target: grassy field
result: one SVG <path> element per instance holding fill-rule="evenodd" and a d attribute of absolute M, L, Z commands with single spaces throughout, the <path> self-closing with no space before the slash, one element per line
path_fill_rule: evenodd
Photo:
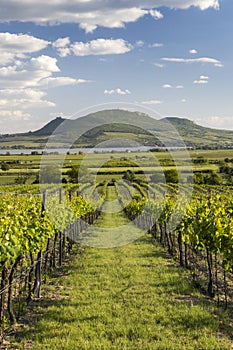
<path fill-rule="evenodd" d="M 226 312 L 217 309 L 211 301 L 197 292 L 189 281 L 188 273 L 177 266 L 152 239 L 141 232 L 136 233 L 143 236 L 131 244 L 119 247 L 102 249 L 86 247 L 82 256 L 77 255 L 72 264 L 60 273 L 60 278 L 54 278 L 47 289 L 43 291 L 43 297 L 34 315 L 25 316 L 29 322 L 16 337 L 14 344 L 15 348 L 22 349 L 42 350 L 46 349 L 55 350 L 59 349 L 66 350 L 107 350 L 111 349 L 122 350 L 178 350 L 230 350 L 232 345 L 229 337 L 233 330 Z M 116 214 L 112 213 L 119 208 L 115 187 L 109 186 L 107 190 L 107 201 L 105 205 L 105 212 L 100 217 L 94 230 L 86 233 L 97 239 L 108 241 L 108 229 L 113 228 L 126 235 L 130 234 L 121 227 L 126 224 L 127 220 L 121 211 Z"/>

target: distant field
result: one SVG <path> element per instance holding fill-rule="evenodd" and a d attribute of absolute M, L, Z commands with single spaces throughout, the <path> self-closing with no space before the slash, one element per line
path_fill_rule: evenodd
<path fill-rule="evenodd" d="M 171 169 L 177 162 L 182 172 L 190 172 L 190 167 L 186 158 L 188 154 L 181 150 L 176 150 L 171 153 L 167 152 L 127 152 L 121 153 L 117 152 L 105 153 L 71 154 L 66 155 L 56 154 L 43 155 L 43 164 L 53 164 L 57 162 L 63 162 L 63 167 L 62 171 L 64 175 L 72 166 L 85 165 L 94 175 L 99 169 L 98 181 L 111 180 L 113 177 L 117 179 L 121 178 L 123 173 L 129 169 L 133 171 L 140 176 L 140 171 L 144 171 L 145 173 L 150 175 L 157 171 L 161 171 L 161 167 L 165 170 Z M 0 163 L 4 162 L 9 164 L 10 168 L 7 172 L 0 170 L 0 184 L 14 183 L 18 174 L 24 175 L 30 173 L 35 175 L 30 177 L 29 182 L 34 181 L 35 177 L 39 170 L 41 162 L 41 155 L 0 155 Z M 217 171 L 219 165 L 213 163 L 222 161 L 226 158 L 233 158 L 233 150 L 189 150 L 190 158 L 194 159 L 201 156 L 207 159 L 212 164 L 207 163 L 202 165 L 198 164 L 193 165 L 193 171 L 205 171 L 211 169 Z M 127 160 L 132 162 L 132 166 L 123 166 Z M 108 166 L 109 162 L 113 164 L 116 162 L 117 166 Z M 172 163 L 172 155 L 176 158 L 174 163 Z"/>

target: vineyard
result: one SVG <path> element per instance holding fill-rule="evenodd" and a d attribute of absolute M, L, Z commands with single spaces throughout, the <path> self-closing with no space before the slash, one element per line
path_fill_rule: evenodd
<path fill-rule="evenodd" d="M 77 187 L 71 186 L 64 188 L 45 188 L 42 194 L 38 192 L 39 188 L 35 186 L 21 186 L 16 193 L 14 187 L 6 189 L 14 192 L 2 193 L 0 197 L 1 218 L 0 245 L 0 262 L 1 280 L 0 303 L 0 311 L 1 331 L 9 318 L 10 324 L 14 324 L 22 312 L 25 302 L 29 302 L 33 296 L 40 297 L 41 284 L 43 279 L 45 280 L 49 270 L 54 269 L 57 265 L 62 266 L 63 257 L 70 253 L 73 245 L 77 240 L 77 235 L 83 231 L 87 225 L 91 224 L 95 221 L 99 214 L 95 205 L 89 203 L 81 196 L 79 196 Z"/>
<path fill-rule="evenodd" d="M 225 300 L 225 307 L 227 307 L 227 297 L 232 298 L 233 294 L 232 286 L 233 254 L 233 208 L 230 194 L 224 194 L 225 189 L 217 186 L 213 187 L 195 186 L 191 201 L 187 203 L 185 187 L 181 187 L 181 193 L 178 197 L 178 189 L 174 186 L 169 186 L 167 190 L 166 196 L 161 192 L 161 185 L 155 189 L 156 195 L 156 200 L 148 200 L 148 197 L 139 197 L 127 202 L 127 195 L 122 200 L 125 205 L 125 212 L 129 219 L 134 221 L 137 226 L 143 229 L 148 229 L 148 232 L 165 247 L 171 255 L 177 257 L 181 266 L 191 270 L 194 281 L 194 283 L 211 297 L 216 296 L 218 302 Z M 207 278 L 207 283 L 205 286 L 201 278 Z M 232 188 L 228 188 L 228 193 L 232 193 Z"/>
<path fill-rule="evenodd" d="M 101 241 L 111 248 L 111 244 L 105 236 L 112 227 L 116 227 L 121 223 L 118 230 L 113 232 L 118 236 L 114 246 L 126 244 L 147 233 L 163 247 L 180 265 L 190 271 L 190 278 L 197 289 L 215 300 L 218 306 L 227 308 L 233 297 L 233 207 L 230 194 L 233 188 L 228 187 L 228 194 L 225 193 L 225 188 L 220 186 L 194 186 L 191 199 L 188 195 L 189 187 L 185 185 L 165 184 L 150 185 L 143 181 L 130 182 L 123 180 L 95 184 L 55 186 L 44 185 L 39 189 L 38 185 L 6 186 L 0 197 L 1 222 L 0 233 L 0 271 L 1 275 L 0 300 L 1 339 L 3 340 L 5 331 L 18 321 L 32 299 L 39 298 L 43 292 L 43 285 L 49 278 L 50 273 L 57 267 L 62 266 L 63 260 L 67 258 L 72 251 L 73 245 L 78 243 L 79 251 L 83 250 L 86 245 L 101 247 Z M 110 202 L 116 203 L 111 205 L 112 214 L 107 212 Z"/>

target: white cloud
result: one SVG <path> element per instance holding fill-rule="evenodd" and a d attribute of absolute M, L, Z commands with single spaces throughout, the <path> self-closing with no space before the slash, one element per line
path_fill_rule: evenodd
<path fill-rule="evenodd" d="M 85 30 L 86 33 L 90 33 L 94 32 L 94 31 L 97 27 L 97 25 L 96 24 L 92 24 L 87 22 L 81 22 L 79 25 L 80 28 L 84 30 Z M 121 25 L 118 26 L 121 27 Z M 77 22 L 79 22 L 78 20 Z M 122 25 L 123 27 L 123 24 Z"/>
<path fill-rule="evenodd" d="M 17 59 L 26 58 L 25 54 L 34 53 L 44 49 L 51 43 L 41 39 L 25 34 L 13 34 L 6 32 L 3 33 L 0 33 L 0 53 L 1 51 L 0 60 L 0 65 L 4 65 L 13 62 Z"/>
<path fill-rule="evenodd" d="M 154 18 L 157 19 L 155 20 L 162 19 L 164 17 L 162 13 L 160 11 L 156 10 L 149 10 L 149 14 Z"/>
<path fill-rule="evenodd" d="M 78 84 L 88 82 L 87 80 L 61 76 L 54 76 L 55 72 L 59 74 L 60 70 L 57 64 L 57 59 L 46 55 L 42 55 L 38 57 L 27 58 L 29 60 L 19 61 L 15 61 L 15 64 L 6 66 L 0 68 L 0 109 L 8 109 L 23 110 L 32 108 L 55 107 L 55 103 L 46 99 L 46 92 L 40 90 L 61 86 Z"/>
<path fill-rule="evenodd" d="M 38 0 L 35 7 L 35 0 L 1 0 L 0 9 L 0 22 L 18 21 L 25 22 L 32 22 L 43 25 L 47 24 L 54 25 L 60 23 L 77 23 L 87 32 L 93 32 L 99 26 L 110 28 L 122 28 L 127 23 L 134 22 L 146 15 L 150 15 L 156 19 L 160 19 L 164 17 L 159 10 L 160 7 L 166 7 L 176 9 L 187 9 L 193 6 L 197 7 L 202 10 L 210 8 L 219 9 L 219 0 L 213 0 L 144 0 L 113 1 L 97 0 L 71 0 L 68 2 L 65 0 L 53 0 L 55 1 Z"/>
<path fill-rule="evenodd" d="M 208 63 L 213 64 L 220 67 L 220 65 L 223 66 L 220 61 L 214 58 L 207 57 L 193 58 L 170 58 L 164 57 L 160 59 L 163 61 L 179 63 Z"/>
<path fill-rule="evenodd" d="M 183 103 L 187 102 L 187 101 L 185 98 L 180 101 Z"/>
<path fill-rule="evenodd" d="M 174 86 L 170 84 L 164 84 L 162 87 L 166 89 L 171 89 L 172 88 L 179 89 L 183 89 L 184 87 L 184 86 L 180 84 L 175 86 Z"/>
<path fill-rule="evenodd" d="M 164 103 L 162 101 L 158 100 L 147 100 L 149 101 L 145 101 L 141 102 L 142 104 L 147 105 L 158 105 Z"/>
<path fill-rule="evenodd" d="M 104 94 L 105 94 L 114 95 L 112 94 L 124 95 L 131 94 L 131 93 L 128 89 L 124 90 L 120 89 L 122 88 L 116 88 L 118 89 L 107 90 L 107 88 L 104 92 Z"/>
<path fill-rule="evenodd" d="M 48 88 L 55 87 L 70 85 L 74 85 L 84 83 L 90 82 L 90 81 L 82 79 L 76 79 L 68 77 L 48 77 L 50 78 L 43 79 L 41 86 L 47 86 Z"/>
<path fill-rule="evenodd" d="M 202 75 L 200 77 L 201 80 L 208 80 L 210 78 L 208 76 Z"/>
<path fill-rule="evenodd" d="M 205 75 L 202 75 L 198 78 L 200 79 L 194 80 L 194 82 L 192 83 L 197 84 L 207 84 L 209 81 L 209 77 Z"/>
<path fill-rule="evenodd" d="M 20 110 L 1 110 L 0 112 L 0 116 L 4 118 L 5 120 L 9 120 L 13 121 L 17 120 L 24 121 L 29 121 L 27 120 L 31 119 L 31 115 L 29 113 L 25 113 Z"/>
<path fill-rule="evenodd" d="M 62 48 L 57 48 L 57 52 L 59 56 L 63 58 L 68 56 L 71 53 L 70 48 L 66 47 Z"/>
<path fill-rule="evenodd" d="M 70 43 L 70 39 L 69 37 L 65 37 L 63 38 L 58 38 L 52 45 L 57 51 L 60 57 L 65 57 L 69 55 L 70 53 L 70 48 L 68 47 Z"/>
<path fill-rule="evenodd" d="M 198 53 L 196 49 L 190 49 L 189 52 L 191 54 L 197 54 Z"/>
<path fill-rule="evenodd" d="M 31 115 L 33 114 L 18 109 L 8 108 L 10 109 L 6 109 L 0 110 L 0 124 L 1 134 L 24 132 L 27 130 L 34 129 L 35 127 L 35 121 L 34 123 L 35 118 Z"/>
<path fill-rule="evenodd" d="M 28 67 L 31 70 L 38 71 L 42 72 L 43 71 L 45 75 L 56 72 L 60 72 L 60 70 L 58 66 L 57 65 L 57 59 L 46 55 L 42 55 L 40 56 L 35 58 L 31 58 L 30 63 Z"/>
<path fill-rule="evenodd" d="M 208 82 L 208 80 L 204 80 L 198 79 L 200 80 L 194 80 L 194 82 L 192 83 L 197 84 L 207 84 Z"/>
<path fill-rule="evenodd" d="M 138 40 L 135 44 L 135 46 L 139 47 L 143 47 L 144 46 L 144 42 L 142 40 Z"/>
<path fill-rule="evenodd" d="M 159 63 L 154 63 L 153 65 L 159 68 L 162 68 L 166 65 Z"/>
<path fill-rule="evenodd" d="M 0 44 L 1 50 L 13 51 L 14 53 L 17 49 L 17 51 L 23 53 L 36 52 L 41 50 L 45 48 L 49 45 L 49 42 L 29 35 L 27 34 L 14 34 L 6 32 L 3 33 L 0 33 Z"/>
<path fill-rule="evenodd" d="M 62 48 L 67 47 L 70 43 L 70 39 L 69 37 L 66 37 L 62 38 L 58 38 L 53 44 L 54 47 L 57 48 Z"/>
<path fill-rule="evenodd" d="M 162 44 L 164 43 L 152 43 L 154 44 L 149 44 L 148 47 L 151 48 L 157 48 L 165 46 Z"/>
<path fill-rule="evenodd" d="M 2 108 L 6 109 L 7 108 L 20 108 L 23 110 L 34 107 L 38 108 L 45 107 L 54 107 L 55 103 L 45 100 L 46 93 L 38 90 L 28 89 L 1 89 L 0 92 L 0 109 Z"/>
<path fill-rule="evenodd" d="M 32 58 L 26 62 L 18 62 L 18 64 L 7 66 L 0 68 L 0 88 L 16 88 L 37 87 L 43 84 L 43 79 L 50 77 L 54 73 L 59 72 L 60 70 L 57 65 L 57 60 L 49 56 L 42 55 L 36 58 Z"/>
<path fill-rule="evenodd" d="M 201 118 L 198 118 L 197 121 L 202 125 L 204 125 L 208 127 L 219 128 L 221 128 L 229 130 L 233 130 L 233 116 L 228 116 L 224 115 L 220 116 L 215 115 L 211 116 L 205 116 Z"/>
<path fill-rule="evenodd" d="M 121 39 L 102 39 L 100 38 L 86 43 L 82 42 L 75 42 L 75 43 L 71 45 L 71 51 L 77 56 L 99 55 L 121 54 L 127 53 L 133 49 L 132 45 L 126 42 L 125 40 Z"/>
<path fill-rule="evenodd" d="M 70 78 L 71 77 L 53 77 L 53 74 L 61 71 L 57 65 L 57 59 L 46 55 L 42 55 L 38 57 L 34 57 L 30 59 L 26 62 L 18 62 L 17 64 L 0 68 L 0 88 L 17 88 L 21 89 L 25 88 L 48 87 L 48 83 L 51 87 L 55 86 L 59 86 L 71 84 L 77 84 L 85 82 L 89 82 L 87 80 Z"/>
<path fill-rule="evenodd" d="M 221 63 L 215 63 L 214 66 L 217 67 L 221 68 L 225 66 Z"/>

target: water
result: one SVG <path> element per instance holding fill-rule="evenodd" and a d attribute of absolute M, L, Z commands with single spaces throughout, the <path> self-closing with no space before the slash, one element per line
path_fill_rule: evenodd
<path fill-rule="evenodd" d="M 73 154 L 81 152 L 86 153 L 92 153 L 97 152 L 95 153 L 118 152 L 134 152 L 139 151 L 144 152 L 148 151 L 153 148 L 151 147 L 142 146 L 140 147 L 120 147 L 112 148 L 114 147 L 98 148 L 78 148 L 68 149 L 62 148 L 46 149 L 46 152 L 51 153 L 53 153 L 66 154 L 68 150 L 70 154 Z M 20 155 L 22 154 L 27 155 L 31 155 L 32 152 L 37 152 L 40 154 L 45 150 L 43 149 L 0 149 L 0 155 L 4 155 L 8 154 L 13 155 Z"/>

